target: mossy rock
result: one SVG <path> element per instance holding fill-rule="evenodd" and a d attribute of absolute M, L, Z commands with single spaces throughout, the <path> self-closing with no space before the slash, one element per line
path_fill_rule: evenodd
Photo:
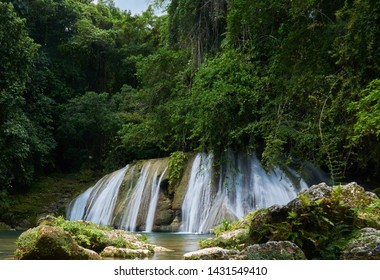
<path fill-rule="evenodd" d="M 345 249 L 342 254 L 341 259 L 348 260 L 380 260 L 380 231 L 372 228 L 365 228 L 361 230 L 360 229 L 360 233 L 358 237 L 351 240 L 347 245 Z"/>
<path fill-rule="evenodd" d="M 270 241 L 263 244 L 258 244 L 252 245 L 244 249 L 240 254 L 246 257 L 243 259 L 254 260 L 306 260 L 306 257 L 303 251 L 295 244 L 288 241 Z"/>
<path fill-rule="evenodd" d="M 77 242 L 66 232 L 62 228 L 43 225 L 28 230 L 20 235 L 16 243 L 17 247 L 15 254 L 15 259 L 34 260 L 59 260 L 82 259 L 82 260 L 98 258 L 96 253 L 86 250 L 77 244 Z"/>
<path fill-rule="evenodd" d="M 229 231 L 219 235 L 217 237 L 204 240 L 200 240 L 200 248 L 217 247 L 219 247 L 229 249 L 241 249 L 245 247 L 248 235 L 248 231 L 245 229 L 236 229 L 238 230 Z"/>

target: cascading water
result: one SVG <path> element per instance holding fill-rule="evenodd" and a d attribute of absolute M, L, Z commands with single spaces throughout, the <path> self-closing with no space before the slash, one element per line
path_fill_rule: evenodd
<path fill-rule="evenodd" d="M 71 220 L 82 219 L 131 231 L 145 231 L 149 232 L 153 230 L 178 231 L 197 233 L 208 233 L 211 228 L 225 219 L 232 221 L 243 217 L 248 213 L 258 208 L 268 207 L 275 204 L 285 204 L 294 198 L 300 190 L 307 188 L 305 181 L 292 169 L 273 169 L 268 172 L 264 170 L 256 156 L 237 153 L 227 153 L 220 162 L 218 171 L 215 170 L 213 155 L 199 153 L 190 162 L 184 173 L 180 183 L 169 191 L 168 186 L 169 173 L 168 168 L 169 158 L 140 161 L 133 165 L 128 166 L 104 177 L 70 203 L 66 217 Z M 316 181 L 307 183 L 318 183 L 323 180 Z"/>
<path fill-rule="evenodd" d="M 146 222 L 146 227 L 145 231 L 148 232 L 152 232 L 153 228 L 155 214 L 159 196 L 159 193 L 161 182 L 166 171 L 167 171 L 167 166 L 164 171 L 161 175 L 157 181 L 158 174 L 157 176 L 157 170 L 156 173 L 155 173 L 151 189 L 151 196 Z"/>
<path fill-rule="evenodd" d="M 121 228 L 132 231 L 136 231 L 136 224 L 142 200 L 143 200 L 143 194 L 148 177 L 148 172 L 150 168 L 150 164 L 148 161 L 148 165 L 144 165 L 131 197 L 130 201 L 127 206 L 125 212 L 128 215 L 124 215 L 121 224 Z"/>
<path fill-rule="evenodd" d="M 209 212 L 211 208 L 212 198 L 212 167 L 213 157 L 212 155 L 198 154 L 194 160 L 189 179 L 187 191 L 182 206 L 182 220 L 181 231 L 188 232 L 198 232 L 209 215 Z"/>
<path fill-rule="evenodd" d="M 123 180 L 125 173 L 128 169 L 129 165 L 119 170 L 105 176 L 101 179 L 93 186 L 80 195 L 73 201 L 69 207 L 68 215 L 68 219 L 73 220 L 83 219 L 89 221 L 102 225 L 109 225 L 111 222 L 113 212 L 118 194 L 119 188 Z"/>
<path fill-rule="evenodd" d="M 151 231 L 153 227 L 160 187 L 167 170 L 168 163 L 167 159 L 145 161 L 141 166 L 129 166 L 105 176 L 101 179 L 93 186 L 88 189 L 71 202 L 68 208 L 67 217 L 70 220 L 77 220 L 81 219 L 104 225 L 112 225 L 119 228 L 132 231 L 140 230 L 144 227 L 146 231 Z"/>
<path fill-rule="evenodd" d="M 294 198 L 299 190 L 307 188 L 306 182 L 299 178 L 298 187 L 284 172 L 277 168 L 268 173 L 262 168 L 258 159 L 253 155 L 240 155 L 229 153 L 225 158 L 225 162 L 221 164 L 220 169 L 217 191 L 213 192 L 212 184 L 211 180 L 212 176 L 212 157 L 201 154 L 198 154 L 193 165 L 189 182 L 182 209 L 182 222 L 181 231 L 204 233 L 209 232 L 212 227 L 219 223 L 224 219 L 233 220 L 243 217 L 254 209 L 268 207 L 275 204 L 285 204 Z M 293 175 L 298 177 L 294 170 L 289 170 Z"/>

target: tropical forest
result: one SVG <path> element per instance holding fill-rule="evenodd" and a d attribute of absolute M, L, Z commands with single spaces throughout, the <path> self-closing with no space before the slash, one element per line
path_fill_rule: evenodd
<path fill-rule="evenodd" d="M 149 258 L 157 253 L 149 237 L 139 232 L 156 233 L 183 232 L 208 236 L 200 241 L 196 253 L 182 252 L 180 258 L 191 259 L 380 259 L 380 212 L 380 59 L 380 0 L 156 0 L 141 14 L 133 14 L 116 6 L 113 0 L 1 0 L 0 8 L 0 244 L 5 232 L 17 232 L 13 256 L 0 253 L 0 258 L 47 259 Z M 33 239 L 46 235 L 53 240 L 62 237 L 56 249 Z"/>

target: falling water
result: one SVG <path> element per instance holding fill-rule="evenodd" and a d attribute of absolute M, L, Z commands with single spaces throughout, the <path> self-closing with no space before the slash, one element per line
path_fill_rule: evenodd
<path fill-rule="evenodd" d="M 156 210 L 159 194 L 159 193 L 161 182 L 166 171 L 167 171 L 167 166 L 161 175 L 157 181 L 157 179 L 158 175 L 156 170 L 154 177 L 151 189 L 151 197 L 146 222 L 146 227 L 145 231 L 148 232 L 152 232 Z"/>
<path fill-rule="evenodd" d="M 207 220 L 211 206 L 212 190 L 212 166 L 213 156 L 200 153 L 196 157 L 193 164 L 186 194 L 182 206 L 182 220 L 181 231 L 188 232 L 198 232 L 202 226 L 203 222 Z"/>
<path fill-rule="evenodd" d="M 131 197 L 130 202 L 127 206 L 125 211 L 126 215 L 125 214 L 123 218 L 121 224 L 121 228 L 132 231 L 136 231 L 136 224 L 139 213 L 140 208 L 143 197 L 143 193 L 146 185 L 150 168 L 150 161 L 148 164 L 144 165 L 139 178 L 137 182 L 134 190 Z"/>
<path fill-rule="evenodd" d="M 118 192 L 126 171 L 128 170 L 129 166 L 127 166 L 119 170 L 105 176 L 101 179 L 93 186 L 77 197 L 70 205 L 68 218 L 71 220 L 76 220 L 81 219 L 94 222 L 95 223 L 103 225 L 109 225 L 112 219 L 112 215 L 115 207 L 116 200 L 118 196 Z"/>
<path fill-rule="evenodd" d="M 197 155 L 193 165 L 187 191 L 182 208 L 182 225 L 181 230 L 185 232 L 191 232 L 206 233 L 214 226 L 219 223 L 224 219 L 233 220 L 243 217 L 254 209 L 268 207 L 275 204 L 285 204 L 295 197 L 298 191 L 307 187 L 306 183 L 299 178 L 298 187 L 295 187 L 296 183 L 289 178 L 283 171 L 278 168 L 271 170 L 268 174 L 262 167 L 258 159 L 253 155 L 242 155 L 229 153 L 226 157 L 226 161 L 220 165 L 219 180 L 217 192 L 213 193 L 211 185 L 212 171 L 212 158 L 201 154 Z M 295 171 L 289 169 L 294 177 Z"/>
<path fill-rule="evenodd" d="M 198 153 L 192 160 L 183 175 L 180 185 L 174 187 L 174 193 L 169 194 L 167 184 L 169 176 L 168 167 L 169 158 L 141 161 L 105 176 L 93 186 L 84 192 L 71 202 L 68 209 L 67 218 L 71 220 L 82 219 L 131 231 L 175 230 L 194 233 L 208 233 L 211 228 L 225 219 L 232 221 L 243 217 L 248 213 L 256 209 L 268 207 L 277 204 L 283 205 L 293 199 L 300 190 L 307 188 L 307 184 L 296 171 L 290 168 L 281 169 L 275 168 L 269 171 L 264 170 L 256 156 L 239 153 L 226 153 L 219 162 L 220 169 L 216 171 L 213 154 Z M 313 175 L 315 171 L 309 171 Z"/>

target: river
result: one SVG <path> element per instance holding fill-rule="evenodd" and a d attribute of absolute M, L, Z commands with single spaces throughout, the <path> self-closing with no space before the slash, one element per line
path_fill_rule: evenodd
<path fill-rule="evenodd" d="M 177 260 L 182 259 L 182 257 L 185 253 L 198 250 L 198 243 L 200 240 L 209 238 L 212 235 L 201 235 L 181 233 L 141 233 L 147 235 L 149 242 L 162 247 L 172 250 L 168 252 L 158 252 L 151 258 L 154 260 Z M 13 254 L 16 248 L 15 242 L 22 231 L 0 231 L 0 260 L 9 259 L 13 259 Z"/>
<path fill-rule="evenodd" d="M 0 260 L 9 259 L 13 259 L 13 255 L 16 248 L 16 244 L 15 243 L 18 237 L 22 232 L 23 231 L 0 231 Z"/>

